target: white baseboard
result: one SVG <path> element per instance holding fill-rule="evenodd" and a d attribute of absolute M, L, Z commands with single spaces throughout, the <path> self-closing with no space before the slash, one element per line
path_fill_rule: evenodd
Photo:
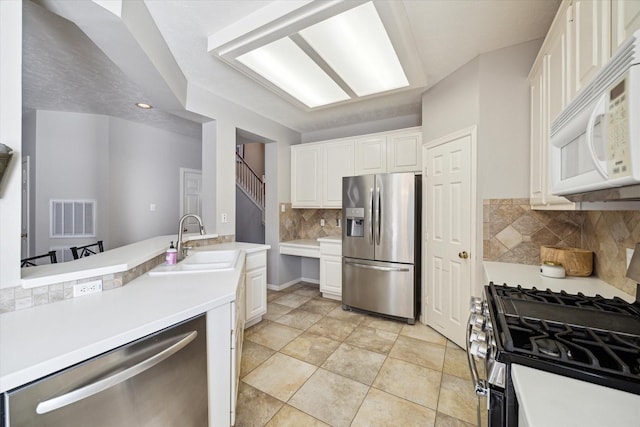
<path fill-rule="evenodd" d="M 267 284 L 267 289 L 278 291 L 280 291 L 296 284 L 302 281 L 308 283 L 319 284 L 319 280 L 318 279 L 314 279 L 306 278 L 301 277 L 285 283 L 279 285 Z"/>

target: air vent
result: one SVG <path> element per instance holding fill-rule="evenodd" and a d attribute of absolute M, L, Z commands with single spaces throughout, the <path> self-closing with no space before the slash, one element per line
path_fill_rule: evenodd
<path fill-rule="evenodd" d="M 50 237 L 55 238 L 78 237 L 95 237 L 95 212 L 96 200 L 50 200 Z"/>

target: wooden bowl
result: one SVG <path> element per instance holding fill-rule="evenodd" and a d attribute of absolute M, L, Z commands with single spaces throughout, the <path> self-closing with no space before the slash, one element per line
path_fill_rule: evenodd
<path fill-rule="evenodd" d="M 591 251 L 578 248 L 551 246 L 541 246 L 540 251 L 540 259 L 541 263 L 547 262 L 551 262 L 562 265 L 565 269 L 566 275 L 583 277 L 590 276 L 593 271 L 593 252 Z"/>

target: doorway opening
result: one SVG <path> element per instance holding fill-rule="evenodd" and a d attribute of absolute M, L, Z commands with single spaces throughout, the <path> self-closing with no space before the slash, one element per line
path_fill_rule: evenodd
<path fill-rule="evenodd" d="M 236 133 L 236 215 L 236 232 L 235 237 L 236 241 L 265 244 L 265 218 L 266 196 L 265 153 L 265 139 L 237 128 Z"/>

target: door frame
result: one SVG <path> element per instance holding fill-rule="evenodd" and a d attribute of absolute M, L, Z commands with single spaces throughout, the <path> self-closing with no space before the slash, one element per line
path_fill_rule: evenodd
<path fill-rule="evenodd" d="M 21 258 L 25 258 L 30 256 L 31 246 L 30 242 L 31 238 L 31 203 L 30 199 L 31 195 L 30 177 L 31 169 L 31 163 L 29 154 L 22 157 L 21 170 Z"/>
<path fill-rule="evenodd" d="M 422 148 L 422 157 L 423 161 L 422 168 L 423 175 L 422 196 L 423 203 L 426 203 L 428 187 L 427 186 L 428 175 L 426 174 L 427 162 L 426 162 L 428 150 L 436 147 L 467 136 L 470 137 L 471 172 L 470 193 L 470 199 L 469 201 L 471 209 L 470 216 L 471 221 L 470 240 L 470 247 L 472 252 L 469 254 L 470 274 L 470 292 L 473 296 L 477 285 L 479 276 L 477 270 L 478 266 L 482 260 L 477 257 L 481 252 L 481 248 L 478 247 L 478 232 L 477 179 L 477 125 L 473 125 L 427 142 L 423 143 Z M 421 300 L 422 308 L 420 318 L 421 323 L 427 326 L 427 312 L 426 307 L 428 303 L 428 294 L 426 289 L 427 263 L 427 257 L 426 242 L 428 239 L 428 210 L 423 207 L 422 212 L 422 255 Z"/>

